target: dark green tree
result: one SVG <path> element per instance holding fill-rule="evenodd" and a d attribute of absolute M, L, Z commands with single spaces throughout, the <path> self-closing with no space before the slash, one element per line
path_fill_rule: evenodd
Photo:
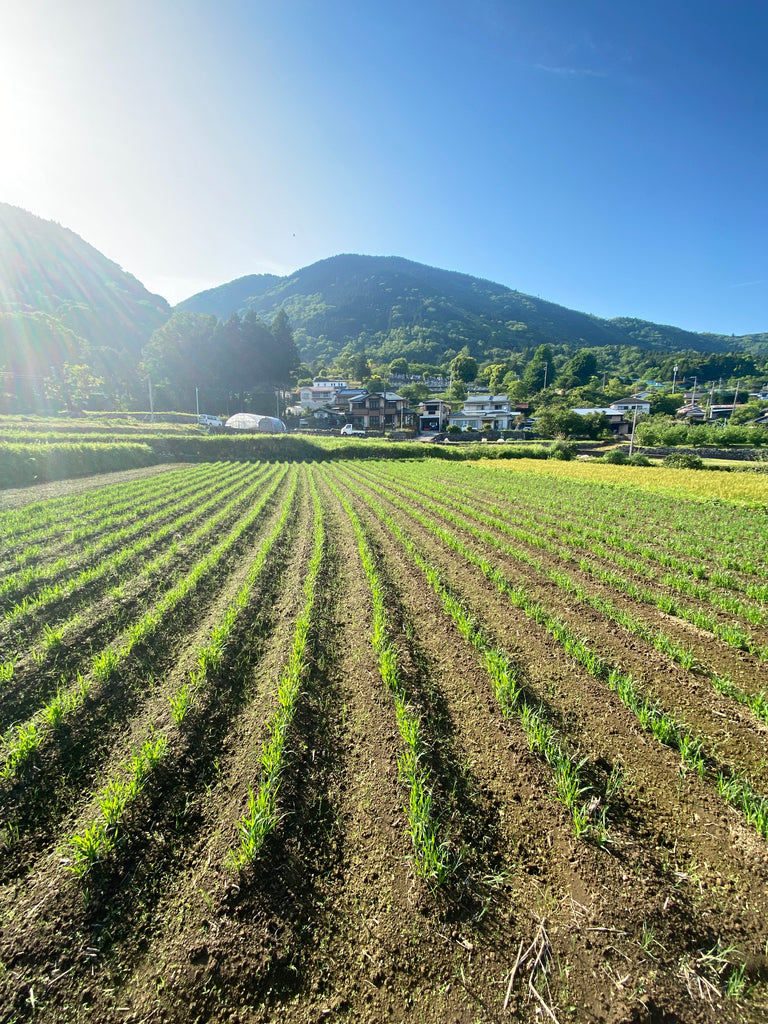
<path fill-rule="evenodd" d="M 289 319 L 284 309 L 280 308 L 273 319 L 269 330 L 277 345 L 271 353 L 272 359 L 272 382 L 281 386 L 285 386 L 296 381 L 296 375 L 301 364 L 299 353 L 294 338 Z"/>
<path fill-rule="evenodd" d="M 217 322 L 214 316 L 176 311 L 164 325 L 155 331 L 142 352 L 142 363 L 145 375 L 151 377 L 154 386 L 162 389 L 164 405 L 175 410 L 195 409 L 195 387 L 205 389 L 210 405 L 215 393 L 216 401 L 210 408 L 221 408 L 221 368 L 215 357 Z"/>
<path fill-rule="evenodd" d="M 588 384 L 592 376 L 596 375 L 597 371 L 597 360 L 595 354 L 588 350 L 578 350 L 565 366 L 564 371 L 576 380 L 578 384 L 583 385 Z"/>
<path fill-rule="evenodd" d="M 523 377 L 524 383 L 529 394 L 537 393 L 554 380 L 555 373 L 554 362 L 554 356 L 551 348 L 547 345 L 540 345 L 526 368 Z"/>
<path fill-rule="evenodd" d="M 454 381 L 461 381 L 465 383 L 470 383 L 476 379 L 478 374 L 478 364 L 475 358 L 465 353 L 461 352 L 451 361 L 450 368 Z"/>
<path fill-rule="evenodd" d="M 357 381 L 363 381 L 371 376 L 371 368 L 365 351 L 363 350 L 355 355 L 353 358 L 351 369 L 353 379 Z"/>

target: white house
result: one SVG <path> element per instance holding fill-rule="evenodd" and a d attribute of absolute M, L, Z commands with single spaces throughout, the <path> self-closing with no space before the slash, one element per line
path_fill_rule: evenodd
<path fill-rule="evenodd" d="M 450 425 L 457 425 L 463 430 L 468 429 L 481 430 L 486 427 L 496 430 L 508 430 L 513 429 L 514 423 L 520 414 L 518 410 L 512 405 L 506 395 L 500 395 L 478 394 L 469 396 L 465 401 L 461 411 L 450 415 Z"/>
<path fill-rule="evenodd" d="M 431 399 L 419 404 L 419 432 L 424 433 L 435 433 L 443 430 L 450 420 L 451 406 L 446 402 L 439 399 Z"/>
<path fill-rule="evenodd" d="M 299 394 L 301 406 L 305 409 L 310 410 L 321 408 L 323 406 L 333 404 L 337 394 L 340 389 L 323 381 L 320 385 L 316 383 L 311 386 L 306 386 L 301 388 Z"/>
<path fill-rule="evenodd" d="M 621 412 L 633 412 L 637 409 L 638 414 L 650 414 L 651 402 L 639 395 L 634 395 L 625 399 L 612 402 L 609 408 Z"/>

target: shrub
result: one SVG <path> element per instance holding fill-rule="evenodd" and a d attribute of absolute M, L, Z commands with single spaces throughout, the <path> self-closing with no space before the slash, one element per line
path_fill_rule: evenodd
<path fill-rule="evenodd" d="M 634 453 L 632 456 L 628 457 L 628 464 L 635 466 L 651 466 L 652 464 L 649 458 L 640 453 Z"/>
<path fill-rule="evenodd" d="M 610 464 L 626 464 L 629 460 L 627 453 L 620 449 L 612 449 L 604 454 L 601 458 L 601 461 Z"/>
<path fill-rule="evenodd" d="M 558 440 L 549 448 L 548 457 L 562 461 L 571 461 L 576 457 L 577 447 L 574 443 L 563 440 Z"/>
<path fill-rule="evenodd" d="M 461 429 L 457 424 L 452 424 L 447 427 L 446 433 L 451 434 L 461 434 Z"/>
<path fill-rule="evenodd" d="M 701 458 L 694 454 L 686 452 L 674 452 L 666 456 L 663 461 L 663 466 L 671 468 L 694 469 L 699 469 L 703 468 L 703 462 Z"/>

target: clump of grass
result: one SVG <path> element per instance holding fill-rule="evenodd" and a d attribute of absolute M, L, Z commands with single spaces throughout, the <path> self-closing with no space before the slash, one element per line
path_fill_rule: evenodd
<path fill-rule="evenodd" d="M 166 752 L 168 739 L 164 736 L 146 739 L 140 750 L 132 754 L 125 777 L 112 780 L 98 795 L 97 800 L 100 816 L 84 828 L 82 832 L 72 835 L 68 842 L 73 854 L 70 867 L 75 874 L 82 877 L 100 863 L 115 849 L 122 820 L 128 807 L 138 796 L 146 786 L 149 779 Z"/>

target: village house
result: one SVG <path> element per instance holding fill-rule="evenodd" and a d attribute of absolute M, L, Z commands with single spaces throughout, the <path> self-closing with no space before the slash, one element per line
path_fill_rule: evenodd
<path fill-rule="evenodd" d="M 350 407 L 352 402 L 367 394 L 366 389 L 360 387 L 354 388 L 346 387 L 337 391 L 333 407 L 333 412 L 346 417 L 350 412 Z"/>
<path fill-rule="evenodd" d="M 393 391 L 364 393 L 350 400 L 349 404 L 348 421 L 358 428 L 375 431 L 397 428 L 404 425 L 412 419 L 413 413 L 408 409 L 406 400 Z"/>
<path fill-rule="evenodd" d="M 311 411 L 334 403 L 338 389 L 334 387 L 324 385 L 320 386 L 314 384 L 311 386 L 305 386 L 300 388 L 299 395 L 300 405 L 305 409 Z"/>
<path fill-rule="evenodd" d="M 584 407 L 574 408 L 572 411 L 580 416 L 584 416 L 593 414 L 604 415 L 608 421 L 608 425 L 614 435 L 619 437 L 628 435 L 631 431 L 631 423 L 624 416 L 624 412 L 611 406 L 607 407 Z"/>
<path fill-rule="evenodd" d="M 462 430 L 482 430 L 486 428 L 496 430 L 509 430 L 514 429 L 515 422 L 521 413 L 510 402 L 509 398 L 505 395 L 476 394 L 470 396 L 465 400 L 461 411 L 450 415 L 449 424 L 457 426 Z"/>
<path fill-rule="evenodd" d="M 451 411 L 451 404 L 439 399 L 423 401 L 419 406 L 419 432 L 424 433 L 437 433 L 445 429 L 448 424 Z"/>
<path fill-rule="evenodd" d="M 627 412 L 634 413 L 635 408 L 639 414 L 649 414 L 651 409 L 651 403 L 647 399 L 640 395 L 634 395 L 624 399 L 612 402 L 609 408 L 623 413 Z"/>

